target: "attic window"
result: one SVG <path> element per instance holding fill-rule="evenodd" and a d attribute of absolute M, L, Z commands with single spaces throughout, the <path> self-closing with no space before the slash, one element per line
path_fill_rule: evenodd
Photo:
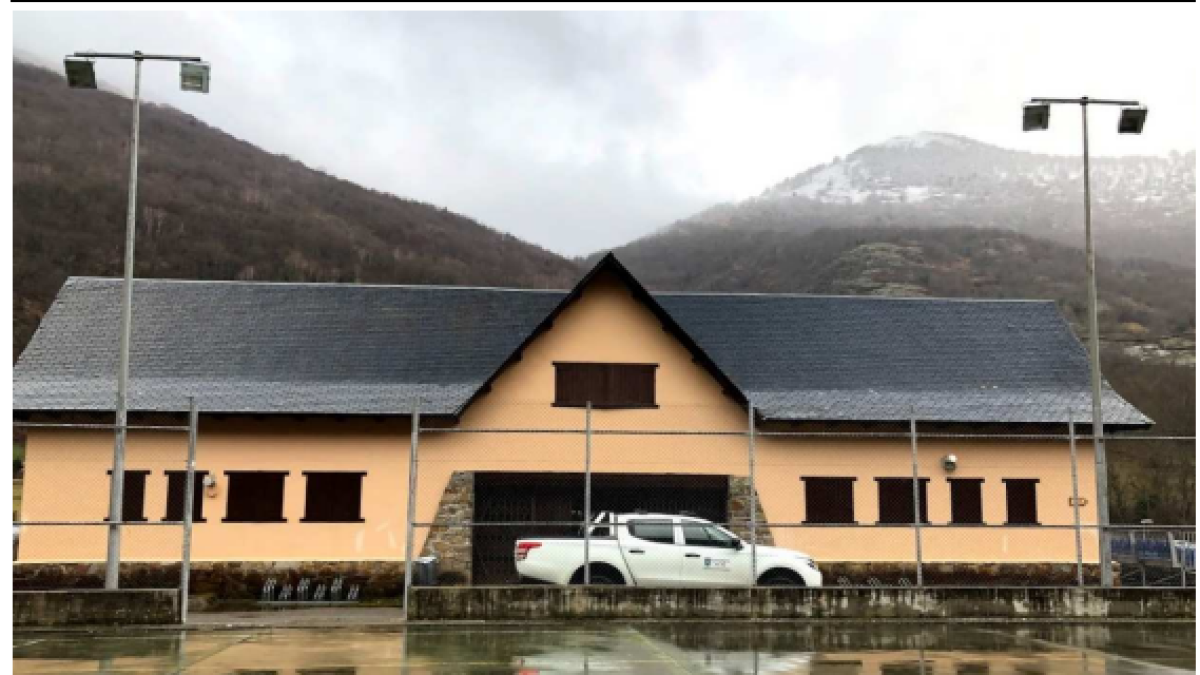
<path fill-rule="evenodd" d="M 555 405 L 565 407 L 583 407 L 589 402 L 596 408 L 656 408 L 655 389 L 655 379 L 657 364 L 574 363 L 556 362 Z"/>

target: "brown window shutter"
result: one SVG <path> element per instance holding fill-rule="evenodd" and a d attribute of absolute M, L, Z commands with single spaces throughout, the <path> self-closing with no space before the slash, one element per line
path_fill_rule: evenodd
<path fill-rule="evenodd" d="M 913 478 L 877 478 L 879 499 L 879 523 L 886 524 L 913 524 Z M 927 500 L 927 492 L 928 478 L 919 478 L 920 517 L 922 523 L 928 523 Z"/>
<path fill-rule="evenodd" d="M 806 510 L 805 523 L 829 524 L 855 524 L 853 494 L 854 478 L 801 477 L 804 484 Z"/>
<path fill-rule="evenodd" d="M 284 485 L 288 472 L 263 471 L 227 471 L 227 511 L 224 522 L 247 522 L 270 523 L 286 522 L 283 511 Z"/>
<path fill-rule="evenodd" d="M 168 484 L 166 513 L 163 520 L 170 521 L 184 521 L 185 489 L 187 471 L 167 471 Z M 208 471 L 195 471 L 193 474 L 194 478 L 193 499 L 193 522 L 204 522 L 203 513 L 203 481 Z"/>
<path fill-rule="evenodd" d="M 581 407 L 589 403 L 598 408 L 621 408 L 654 407 L 656 403 L 655 381 L 657 365 L 651 364 L 568 363 L 555 363 L 555 406 Z"/>
<path fill-rule="evenodd" d="M 1039 479 L 1003 479 L 1006 486 L 1007 500 L 1008 524 L 1039 524 L 1037 516 L 1037 502 L 1036 489 Z"/>
<path fill-rule="evenodd" d="M 951 495 L 951 523 L 956 524 L 983 524 L 982 503 L 982 489 L 983 479 L 962 478 L 964 479 L 948 479 Z"/>

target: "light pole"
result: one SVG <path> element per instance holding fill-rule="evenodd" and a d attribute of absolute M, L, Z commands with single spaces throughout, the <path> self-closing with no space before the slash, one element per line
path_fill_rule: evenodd
<path fill-rule="evenodd" d="M 1083 142 L 1083 162 L 1086 264 L 1087 269 L 1089 340 L 1091 364 L 1092 416 L 1092 433 L 1094 446 L 1100 550 L 1101 585 L 1112 586 L 1111 547 L 1107 529 L 1109 525 L 1108 482 L 1102 411 L 1102 384 L 1094 249 L 1091 217 L 1089 144 L 1088 133 L 1088 105 L 1116 105 L 1122 108 L 1118 129 L 1120 134 L 1141 134 L 1148 110 L 1137 101 L 1081 98 L 1033 98 L 1024 106 L 1023 131 L 1045 130 L 1049 127 L 1050 105 L 1055 104 L 1079 105 L 1082 112 Z"/>
<path fill-rule="evenodd" d="M 123 489 L 125 449 L 127 432 L 127 395 L 131 326 L 132 298 L 132 282 L 134 270 L 134 254 L 140 113 L 140 82 L 142 61 L 147 60 L 180 62 L 181 66 L 181 89 L 207 94 L 209 85 L 209 66 L 198 57 L 150 55 L 135 51 L 127 54 L 116 53 L 77 52 L 65 59 L 65 69 L 69 86 L 73 88 L 97 89 L 93 63 L 95 59 L 113 59 L 134 60 L 135 66 L 130 154 L 130 169 L 124 256 L 124 275 L 120 325 L 119 363 L 117 380 L 114 454 L 110 487 L 109 521 L 105 579 L 105 588 L 118 589 L 121 536 L 121 525 L 123 521 Z"/>

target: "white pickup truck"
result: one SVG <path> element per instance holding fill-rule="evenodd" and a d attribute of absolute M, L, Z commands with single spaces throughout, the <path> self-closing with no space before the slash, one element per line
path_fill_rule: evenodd
<path fill-rule="evenodd" d="M 796 551 L 763 545 L 757 546 L 757 566 L 751 566 L 751 547 L 726 529 L 702 519 L 685 516 L 661 514 L 615 514 L 603 512 L 592 522 L 589 546 L 591 584 L 657 587 L 691 587 L 748 586 L 751 580 L 752 569 L 757 569 L 757 584 L 773 586 L 822 586 L 822 575 L 809 555 Z M 584 583 L 584 538 L 534 538 L 517 540 L 514 553 L 517 571 L 523 579 L 563 585 Z"/>

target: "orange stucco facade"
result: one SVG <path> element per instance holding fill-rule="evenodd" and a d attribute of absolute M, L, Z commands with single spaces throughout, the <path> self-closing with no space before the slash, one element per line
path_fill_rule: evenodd
<path fill-rule="evenodd" d="M 653 314 L 614 278 L 602 274 L 540 334 L 470 407 L 452 429 L 420 434 L 416 521 L 432 522 L 452 472 L 582 473 L 585 463 L 584 410 L 554 406 L 555 361 L 656 363 L 656 409 L 595 410 L 592 417 L 592 471 L 598 473 L 748 475 L 747 442 L 745 435 L 627 434 L 603 432 L 745 431 L 746 413 Z M 407 420 L 334 420 L 318 418 L 241 419 L 202 417 L 197 446 L 197 468 L 214 476 L 218 484 L 201 496 L 205 519 L 194 528 L 193 561 L 403 560 L 405 552 L 410 434 Z M 1069 445 L 1045 440 L 927 439 L 920 442 L 920 476 L 928 478 L 929 526 L 922 531 L 925 560 L 967 562 L 1069 562 L 1075 559 L 1075 532 L 1045 526 L 1074 524 Z M 772 527 L 775 544 L 806 551 L 821 561 L 911 561 L 914 550 L 913 532 L 908 527 L 873 527 L 880 513 L 875 479 L 911 477 L 911 446 L 907 438 L 851 439 L 763 436 L 756 438 L 756 483 L 765 518 L 774 523 L 801 523 L 806 517 L 802 477 L 854 477 L 855 527 Z M 22 520 L 98 520 L 106 515 L 112 439 L 110 433 L 37 429 L 29 434 Z M 1036 478 L 1039 527 L 950 527 L 949 477 L 982 479 L 984 522 L 1002 526 L 1006 519 L 1005 479 Z M 285 470 L 284 523 L 226 523 L 226 470 Z M 139 432 L 130 434 L 126 468 L 150 471 L 144 500 L 147 519 L 160 521 L 166 514 L 167 471 L 183 469 L 186 444 L 183 433 Z M 363 471 L 362 523 L 301 523 L 305 507 L 305 471 Z M 105 552 L 103 526 L 28 527 L 21 535 L 19 562 L 102 560 Z M 126 527 L 124 557 L 129 560 L 177 560 L 179 529 L 174 527 Z M 1078 486 L 1086 502 L 1079 515 L 1085 524 L 1096 522 L 1091 448 L 1079 445 Z M 1096 560 L 1096 535 L 1084 530 L 1084 561 Z M 959 458 L 957 470 L 947 474 L 940 459 L 950 452 Z M 506 433 L 462 433 L 482 429 L 511 430 Z M 424 529 L 417 531 L 416 549 L 422 550 Z M 521 430 L 559 430 L 563 433 L 525 433 Z"/>

